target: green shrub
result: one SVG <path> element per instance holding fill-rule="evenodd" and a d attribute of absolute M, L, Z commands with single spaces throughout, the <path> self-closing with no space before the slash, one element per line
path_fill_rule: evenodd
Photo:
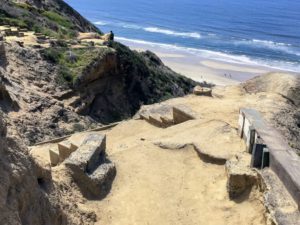
<path fill-rule="evenodd" d="M 75 75 L 73 74 L 72 73 L 69 68 L 63 65 L 61 65 L 58 72 L 58 75 L 63 78 L 63 80 L 69 83 L 71 83 L 72 82 Z"/>
<path fill-rule="evenodd" d="M 50 20 L 66 28 L 69 28 L 69 30 L 72 26 L 72 24 L 66 17 L 62 16 L 59 14 L 53 11 L 46 11 L 41 14 L 46 17 Z"/>
<path fill-rule="evenodd" d="M 58 77 L 57 82 L 62 84 L 62 80 L 70 84 L 73 84 L 77 77 L 82 74 L 83 70 L 97 58 L 102 51 L 103 55 L 106 50 L 97 48 L 86 48 L 72 49 L 65 47 L 53 47 L 51 48 L 45 49 L 41 51 L 43 58 L 59 66 Z"/>
<path fill-rule="evenodd" d="M 2 10 L 0 10 L 0 24 L 6 25 L 17 26 L 24 28 L 28 27 L 27 22 L 26 24 L 26 20 L 18 18 L 11 17 L 11 16 L 4 11 Z"/>
<path fill-rule="evenodd" d="M 17 2 L 13 3 L 18 7 L 23 9 L 31 11 L 35 10 L 35 8 L 29 4 L 25 3 L 15 3 Z"/>
<path fill-rule="evenodd" d="M 45 49 L 42 51 L 42 55 L 44 58 L 45 59 L 53 63 L 59 64 L 60 60 L 62 57 L 64 51 L 63 49 L 55 48 L 47 48 L 49 49 Z"/>

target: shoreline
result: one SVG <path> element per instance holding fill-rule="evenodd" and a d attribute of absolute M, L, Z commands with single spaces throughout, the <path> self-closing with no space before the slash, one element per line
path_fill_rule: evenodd
<path fill-rule="evenodd" d="M 165 65 L 169 67 L 176 72 L 183 75 L 196 81 L 201 82 L 205 81 L 209 83 L 213 83 L 216 85 L 221 85 L 221 86 L 238 84 L 254 77 L 262 75 L 268 73 L 276 72 L 293 73 L 288 71 L 284 71 L 260 65 L 252 65 L 241 63 L 228 62 L 215 59 L 203 55 L 190 53 L 182 50 L 176 49 L 172 49 L 165 47 L 143 43 L 138 43 L 131 41 L 115 38 L 120 42 L 128 46 L 133 50 L 142 51 L 150 50 L 151 51 L 158 55 Z"/>

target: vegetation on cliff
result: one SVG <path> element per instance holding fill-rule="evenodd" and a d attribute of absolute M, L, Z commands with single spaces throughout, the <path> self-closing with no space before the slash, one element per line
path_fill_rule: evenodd
<path fill-rule="evenodd" d="M 59 46 L 41 50 L 42 55 L 45 60 L 57 67 L 57 73 L 56 77 L 57 85 L 66 85 L 74 91 L 80 93 L 81 100 L 76 103 L 79 109 L 79 114 L 89 115 L 98 121 L 106 123 L 124 119 L 129 117 L 135 114 L 142 104 L 150 104 L 168 99 L 172 97 L 188 94 L 197 83 L 190 79 L 176 73 L 164 65 L 154 53 L 149 52 L 141 53 L 131 50 L 127 47 L 117 42 L 110 42 L 108 46 L 91 46 L 83 48 L 71 48 L 67 46 Z M 209 84 L 202 84 L 209 86 Z"/>
<path fill-rule="evenodd" d="M 0 8 L 0 24 L 4 24 L 13 26 L 17 26 L 21 28 L 25 28 L 49 36 L 62 39 L 73 38 L 77 36 L 77 32 L 92 31 L 96 32 L 100 32 L 96 27 L 91 24 L 65 3 L 61 0 L 57 0 L 49 1 L 41 3 L 37 3 L 34 1 L 19 1 L 17 2 L 5 0 L 0 0 L 1 5 Z"/>
<path fill-rule="evenodd" d="M 95 61 L 99 56 L 109 49 L 105 48 L 96 48 L 92 47 L 88 48 L 80 48 L 72 49 L 67 47 L 54 47 L 42 50 L 41 52 L 44 58 L 52 63 L 58 65 L 59 69 L 57 77 L 58 84 L 62 84 L 65 82 L 72 86 L 76 79 L 91 62 Z"/>

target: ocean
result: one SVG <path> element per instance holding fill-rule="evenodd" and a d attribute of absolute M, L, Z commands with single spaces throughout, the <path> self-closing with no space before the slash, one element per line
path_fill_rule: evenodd
<path fill-rule="evenodd" d="M 276 69 L 300 72 L 300 0 L 294 0 L 178 0 L 77 0 L 65 0 L 74 8 L 104 32 L 114 31 L 117 41 L 123 41 L 161 47 L 175 51 L 185 51 L 191 54 L 199 54 L 208 58 L 233 63 L 267 66 Z"/>

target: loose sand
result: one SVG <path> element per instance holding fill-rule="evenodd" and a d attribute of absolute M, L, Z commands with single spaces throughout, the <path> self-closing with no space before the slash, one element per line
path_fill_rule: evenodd
<path fill-rule="evenodd" d="M 192 147 L 180 150 L 163 150 L 150 144 L 142 143 L 125 151 L 122 151 L 110 158 L 117 163 L 117 175 L 110 194 L 105 199 L 100 202 L 90 202 L 90 206 L 99 212 L 99 220 L 97 224 L 132 224 L 141 225 L 145 224 L 154 225 L 158 224 L 163 225 L 208 224 L 223 225 L 236 224 L 263 224 L 263 206 L 256 200 L 237 203 L 228 199 L 226 189 L 226 177 L 224 166 L 213 165 L 209 165 L 201 161 Z"/>
<path fill-rule="evenodd" d="M 191 143 L 198 144 L 204 152 L 216 156 L 225 155 L 229 158 L 245 150 L 244 142 L 238 138 L 237 132 L 238 110 L 242 105 L 256 108 L 263 112 L 267 106 L 266 117 L 272 110 L 276 111 L 282 103 L 283 99 L 275 94 L 267 93 L 252 95 L 245 95 L 239 87 L 229 87 L 225 88 L 219 87 L 214 92 L 218 97 L 214 98 L 191 96 L 169 100 L 165 103 L 172 105 L 185 104 L 200 115 L 200 119 L 190 121 L 164 129 L 153 126 L 143 120 L 130 120 L 122 123 L 107 133 L 107 152 L 109 159 L 116 163 L 117 173 L 110 192 L 102 201 L 89 201 L 84 206 L 97 212 L 99 220 L 96 224 L 132 224 L 141 225 L 145 224 L 154 225 L 158 224 L 165 225 L 177 224 L 184 225 L 188 224 L 235 225 L 241 224 L 245 225 L 250 224 L 256 225 L 265 224 L 264 215 L 265 210 L 262 201 L 262 194 L 255 190 L 249 195 L 233 201 L 229 199 L 226 187 L 227 177 L 224 165 L 213 164 L 202 159 L 191 145 L 179 150 L 161 149 L 154 143 L 158 141 L 164 141 L 178 143 Z M 234 130 L 224 131 L 228 125 Z M 278 100 L 276 105 L 269 99 Z"/>

